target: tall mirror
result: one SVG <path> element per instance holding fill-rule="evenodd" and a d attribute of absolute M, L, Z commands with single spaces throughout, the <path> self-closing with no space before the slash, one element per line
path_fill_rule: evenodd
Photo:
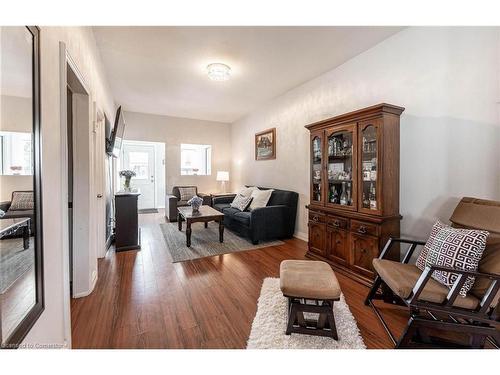
<path fill-rule="evenodd" d="M 35 27 L 0 27 L 0 336 L 2 348 L 17 348 L 43 310 L 42 238 L 41 217 L 41 201 L 39 89 L 39 30 Z"/>

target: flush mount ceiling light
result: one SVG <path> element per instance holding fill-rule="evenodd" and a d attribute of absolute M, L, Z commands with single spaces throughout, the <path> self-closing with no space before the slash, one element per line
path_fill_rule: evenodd
<path fill-rule="evenodd" d="M 224 81 L 229 80 L 231 71 L 231 69 L 228 65 L 221 63 L 212 63 L 207 66 L 207 70 L 209 78 L 214 81 Z"/>

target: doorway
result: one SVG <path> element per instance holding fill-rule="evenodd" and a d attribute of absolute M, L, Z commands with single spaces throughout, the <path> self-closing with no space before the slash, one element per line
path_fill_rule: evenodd
<path fill-rule="evenodd" d="M 136 176 L 132 178 L 131 187 L 135 189 L 139 189 L 141 194 L 138 200 L 138 206 L 139 210 L 146 210 L 164 208 L 165 180 L 165 144 L 160 142 L 152 142 L 124 140 L 119 160 L 120 166 L 119 170 L 131 170 L 135 172 Z"/>

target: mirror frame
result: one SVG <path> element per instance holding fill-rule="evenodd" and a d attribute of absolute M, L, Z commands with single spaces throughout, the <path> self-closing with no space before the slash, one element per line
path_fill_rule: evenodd
<path fill-rule="evenodd" d="M 40 29 L 36 26 L 25 26 L 33 37 L 32 54 L 32 86 L 33 94 L 32 98 L 33 124 L 33 187 L 35 202 L 35 223 L 33 223 L 36 229 L 34 256 L 35 254 L 34 265 L 35 269 L 36 295 L 36 302 L 2 345 L 0 337 L 0 345 L 4 348 L 18 348 L 21 343 L 45 309 L 44 290 L 43 259 L 43 238 L 42 215 L 42 188 L 41 175 L 42 171 L 41 164 L 41 132 L 40 109 Z"/>

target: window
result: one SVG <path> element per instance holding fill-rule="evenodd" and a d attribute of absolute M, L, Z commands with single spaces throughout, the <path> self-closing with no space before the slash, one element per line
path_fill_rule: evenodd
<path fill-rule="evenodd" d="M 211 145 L 183 144 L 181 144 L 181 175 L 211 175 Z"/>
<path fill-rule="evenodd" d="M 136 173 L 135 179 L 149 179 L 149 153 L 140 151 L 130 151 L 128 154 L 129 169 Z"/>
<path fill-rule="evenodd" d="M 33 175 L 32 152 L 32 133 L 10 132 L 0 131 L 0 175 Z"/>

